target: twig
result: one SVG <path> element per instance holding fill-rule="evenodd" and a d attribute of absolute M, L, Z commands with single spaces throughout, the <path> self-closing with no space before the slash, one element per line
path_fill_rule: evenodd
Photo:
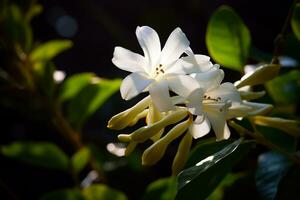
<path fill-rule="evenodd" d="M 275 145 L 264 138 L 264 137 L 257 133 L 253 133 L 247 129 L 231 120 L 231 121 L 228 122 L 230 126 L 234 128 L 241 136 L 245 136 L 246 135 L 251 137 L 256 140 L 256 142 L 270 149 L 278 152 L 284 155 L 296 164 L 300 166 L 300 159 L 296 156 L 290 153 L 276 145 Z"/>
<path fill-rule="evenodd" d="M 272 64 L 279 64 L 279 62 L 278 58 L 281 54 L 284 46 L 285 38 L 293 13 L 296 5 L 299 0 L 294 0 L 289 10 L 288 14 L 282 27 L 281 31 L 276 37 L 274 41 L 274 48 L 273 57 L 271 63 Z"/>

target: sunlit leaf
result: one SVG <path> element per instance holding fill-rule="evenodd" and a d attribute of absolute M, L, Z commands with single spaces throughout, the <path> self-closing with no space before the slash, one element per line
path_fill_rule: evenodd
<path fill-rule="evenodd" d="M 168 178 L 163 178 L 151 183 L 147 188 L 146 192 L 144 195 L 143 200 L 171 200 L 175 199 L 175 198 L 177 191 L 177 182 L 175 177 L 170 177 Z"/>
<path fill-rule="evenodd" d="M 205 199 L 217 186 L 220 182 L 231 169 L 246 155 L 253 146 L 253 142 L 245 142 L 241 144 L 242 139 L 238 139 L 240 140 L 235 141 L 216 153 L 204 159 L 199 161 L 196 165 L 186 169 L 181 172 L 178 176 L 178 184 L 179 190 L 176 197 L 176 200 L 193 199 Z"/>
<path fill-rule="evenodd" d="M 13 144 L 7 145 L 1 147 L 1 153 L 6 156 L 17 160 L 25 162 L 29 164 L 41 167 L 52 169 L 67 170 L 68 166 L 68 159 L 67 155 L 54 144 L 47 142 L 14 142 Z"/>
<path fill-rule="evenodd" d="M 80 192 L 80 191 L 73 189 L 66 189 L 64 190 L 54 191 L 46 194 L 41 197 L 41 200 L 85 200 L 85 199 Z"/>
<path fill-rule="evenodd" d="M 228 140 L 224 140 L 217 142 L 215 138 L 210 138 L 208 139 L 204 139 L 199 141 L 195 147 L 193 149 L 190 154 L 189 158 L 187 162 L 186 167 L 190 167 L 196 165 L 199 161 L 200 160 L 204 159 L 213 154 L 221 150 L 234 141 L 230 139 Z"/>
<path fill-rule="evenodd" d="M 279 76 L 272 80 L 267 83 L 266 86 L 269 93 L 269 94 L 276 103 L 283 104 L 289 104 L 293 103 L 295 104 L 299 102 L 300 96 L 299 97 L 300 91 L 300 71 L 298 70 L 293 70 L 283 75 Z"/>
<path fill-rule="evenodd" d="M 76 74 L 69 77 L 65 80 L 60 91 L 59 98 L 61 101 L 65 101 L 70 99 L 77 95 L 84 87 L 92 83 L 92 80 L 94 76 L 95 78 L 95 74 L 91 73 L 79 73 L 81 74 Z"/>
<path fill-rule="evenodd" d="M 39 45 L 31 52 L 30 59 L 34 62 L 45 62 L 50 60 L 63 51 L 64 51 L 72 47 L 72 42 L 69 40 L 53 40 Z"/>
<path fill-rule="evenodd" d="M 88 148 L 83 148 L 81 149 L 74 154 L 71 159 L 73 170 L 77 173 L 78 173 L 85 167 L 89 160 L 90 156 L 90 152 Z"/>
<path fill-rule="evenodd" d="M 262 198 L 266 200 L 272 200 L 274 199 L 277 192 L 277 188 L 280 181 L 288 169 L 291 164 L 289 160 L 284 156 L 280 154 L 273 152 L 262 153 L 258 158 L 258 162 L 255 179 L 256 179 L 256 185 L 259 192 Z"/>
<path fill-rule="evenodd" d="M 214 12 L 208 24 L 206 35 L 206 43 L 209 53 L 215 61 L 225 67 L 236 70 L 241 71 L 246 62 L 249 53 L 251 41 L 250 33 L 247 27 L 242 20 L 238 15 L 231 7 L 227 6 L 221 6 L 218 10 Z"/>
<path fill-rule="evenodd" d="M 297 3 L 295 7 L 293 15 L 291 20 L 291 24 L 293 31 L 295 34 L 298 40 L 300 40 L 300 3 Z"/>
<path fill-rule="evenodd" d="M 111 188 L 103 184 L 95 184 L 88 187 L 83 190 L 83 194 L 86 200 L 127 200 L 127 197 L 122 193 L 117 190 Z"/>
<path fill-rule="evenodd" d="M 83 88 L 78 93 L 70 102 L 68 105 L 68 118 L 73 125 L 77 128 L 80 129 L 87 118 L 93 114 L 108 98 L 118 90 L 119 90 L 120 82 L 122 82 L 118 79 L 112 80 L 97 78 L 91 84 L 87 85 Z"/>

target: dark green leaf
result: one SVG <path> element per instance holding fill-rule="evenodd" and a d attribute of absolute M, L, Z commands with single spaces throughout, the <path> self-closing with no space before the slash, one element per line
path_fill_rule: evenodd
<path fill-rule="evenodd" d="M 85 198 L 81 195 L 80 191 L 76 190 L 68 189 L 64 189 L 66 190 L 62 190 L 51 192 L 46 194 L 41 197 L 41 200 L 85 200 Z"/>
<path fill-rule="evenodd" d="M 76 74 L 69 77 L 65 80 L 63 84 L 59 95 L 59 99 L 62 101 L 65 101 L 70 99 L 77 95 L 84 87 L 92 83 L 92 78 L 95 77 L 95 74 L 91 73 L 79 73 L 81 74 Z"/>
<path fill-rule="evenodd" d="M 277 188 L 280 181 L 284 174 L 285 174 L 291 163 L 290 162 L 284 155 L 273 152 L 262 153 L 258 158 L 258 162 L 255 179 L 256 179 L 256 185 L 259 192 L 263 199 L 267 200 L 271 200 L 274 199 L 277 192 Z"/>
<path fill-rule="evenodd" d="M 181 172 L 178 176 L 179 190 L 176 197 L 176 200 L 193 199 L 205 199 L 217 186 L 226 175 L 249 151 L 253 146 L 253 142 L 246 142 L 241 144 L 242 140 L 241 138 L 227 146 L 223 149 L 212 155 L 204 159 L 199 162 L 194 166 L 186 169 Z"/>
<path fill-rule="evenodd" d="M 206 44 L 209 52 L 213 59 L 220 64 L 225 67 L 236 70 L 241 71 L 246 63 L 247 58 L 250 50 L 251 38 L 250 33 L 247 27 L 242 20 L 238 15 L 231 7 L 227 6 L 221 6 L 218 10 L 214 12 L 208 24 L 206 36 Z"/>
<path fill-rule="evenodd" d="M 30 7 L 26 14 L 25 19 L 28 22 L 30 22 L 34 16 L 35 17 L 37 15 L 38 15 L 42 12 L 43 8 L 41 5 L 37 4 L 31 6 Z"/>
<path fill-rule="evenodd" d="M 293 15 L 291 21 L 291 25 L 294 33 L 298 39 L 299 41 L 300 39 L 300 3 L 297 3 L 295 7 Z"/>
<path fill-rule="evenodd" d="M 86 200 L 127 200 L 127 197 L 122 193 L 117 190 L 111 188 L 105 185 L 101 184 L 95 184 L 88 187 L 83 190 L 83 194 Z"/>
<path fill-rule="evenodd" d="M 36 62 L 45 62 L 50 60 L 63 51 L 64 51 L 72 47 L 72 42 L 69 40 L 54 40 L 41 44 L 34 49 L 31 53 L 30 57 L 31 61 Z"/>
<path fill-rule="evenodd" d="M 210 139 L 200 140 L 191 152 L 189 158 L 187 162 L 186 167 L 190 167 L 196 165 L 199 161 L 200 160 L 204 159 L 211 155 L 221 150 L 234 141 L 232 140 L 224 140 L 217 142 L 215 138 L 208 138 Z"/>
<path fill-rule="evenodd" d="M 257 125 L 256 127 L 259 132 L 266 138 L 271 142 L 276 145 L 281 147 L 290 152 L 295 152 L 297 143 L 297 141 L 295 137 L 289 135 L 278 129 L 272 128 L 271 127 L 259 126 Z"/>
<path fill-rule="evenodd" d="M 266 84 L 267 89 L 269 93 L 269 94 L 276 103 L 283 104 L 296 104 L 299 102 L 300 86 L 300 71 L 298 70 L 293 70 L 270 81 Z"/>
<path fill-rule="evenodd" d="M 79 173 L 87 164 L 89 160 L 90 156 L 90 152 L 88 148 L 83 148 L 81 149 L 74 154 L 71 159 L 73 170 L 77 173 Z"/>
<path fill-rule="evenodd" d="M 170 177 L 168 178 L 163 178 L 151 183 L 147 188 L 146 192 L 143 198 L 143 200 L 171 200 L 175 199 L 175 198 L 177 191 L 177 182 L 175 177 Z"/>
<path fill-rule="evenodd" d="M 94 82 L 90 84 L 85 86 L 76 96 L 74 96 L 68 105 L 68 118 L 73 125 L 78 129 L 80 129 L 87 118 L 93 114 L 108 98 L 118 90 L 121 82 L 119 79 L 111 80 L 96 78 L 95 76 Z"/>
<path fill-rule="evenodd" d="M 1 147 L 1 153 L 6 156 L 11 158 L 25 162 L 33 165 L 47 168 L 52 169 L 67 170 L 68 166 L 68 159 L 67 155 L 56 146 L 55 144 L 47 142 L 15 142 L 11 144 Z"/>

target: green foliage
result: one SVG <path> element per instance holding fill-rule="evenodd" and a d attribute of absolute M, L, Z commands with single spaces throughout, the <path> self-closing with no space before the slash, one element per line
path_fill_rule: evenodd
<path fill-rule="evenodd" d="M 300 39 L 300 3 L 297 3 L 295 9 L 291 20 L 291 24 L 293 31 L 299 41 Z"/>
<path fill-rule="evenodd" d="M 177 181 L 175 177 L 171 177 L 167 178 L 164 178 L 157 180 L 153 182 L 148 186 L 145 194 L 143 198 L 143 200 L 171 200 L 175 199 L 175 198 L 177 191 Z"/>
<path fill-rule="evenodd" d="M 40 200 L 85 200 L 85 199 L 82 195 L 79 190 L 71 189 L 66 189 L 64 190 L 54 191 L 46 194 L 41 197 Z"/>
<path fill-rule="evenodd" d="M 90 158 L 90 152 L 88 148 L 82 148 L 74 154 L 71 159 L 72 166 L 74 171 L 77 173 L 79 173 L 87 164 Z"/>
<path fill-rule="evenodd" d="M 46 62 L 52 59 L 57 55 L 66 50 L 72 47 L 72 42 L 69 40 L 54 40 L 38 45 L 31 53 L 30 59 L 34 62 Z"/>
<path fill-rule="evenodd" d="M 199 162 L 194 166 L 186 169 L 181 172 L 178 177 L 179 187 L 178 194 L 177 192 L 176 200 L 191 199 L 205 199 L 217 186 L 226 175 L 244 156 L 248 154 L 249 150 L 253 147 L 253 142 L 247 142 L 241 143 L 242 139 L 239 139 L 224 148 L 216 153 L 204 159 Z"/>
<path fill-rule="evenodd" d="M 67 114 L 68 118 L 72 125 L 78 129 L 80 129 L 89 116 L 90 116 L 113 94 L 119 89 L 120 83 L 121 81 L 118 79 L 113 80 L 103 79 L 96 77 L 92 77 L 89 84 L 82 88 L 70 101 L 67 106 Z M 73 87 L 77 87 L 75 83 Z M 78 89 L 73 89 L 76 90 Z"/>
<path fill-rule="evenodd" d="M 218 10 L 214 12 L 208 24 L 206 35 L 206 44 L 209 52 L 215 61 L 223 66 L 234 70 L 241 71 L 246 63 L 247 58 L 250 50 L 251 40 L 250 32 L 247 27 L 242 20 L 234 10 L 228 6 L 221 6 Z"/>
<path fill-rule="evenodd" d="M 269 93 L 269 94 L 276 103 L 281 104 L 295 104 L 299 103 L 300 85 L 300 71 L 298 70 L 294 70 L 287 73 L 277 77 L 266 84 L 266 87 Z"/>
<path fill-rule="evenodd" d="M 268 200 L 276 199 L 275 198 L 275 196 L 277 192 L 278 185 L 281 179 L 284 175 L 291 164 L 289 160 L 284 156 L 280 154 L 273 152 L 262 153 L 258 158 L 258 164 L 255 179 L 256 177 L 256 182 L 257 188 L 259 192 L 263 199 Z"/>
<path fill-rule="evenodd" d="M 13 144 L 7 145 L 1 147 L 1 153 L 6 156 L 17 160 L 25 162 L 29 164 L 41 167 L 52 169 L 63 170 L 67 170 L 69 161 L 67 155 L 59 148 L 55 144 L 47 142 L 14 142 Z"/>
<path fill-rule="evenodd" d="M 122 193 L 105 185 L 101 184 L 95 184 L 88 187 L 83 190 L 83 194 L 86 200 L 127 200 L 127 197 Z"/>

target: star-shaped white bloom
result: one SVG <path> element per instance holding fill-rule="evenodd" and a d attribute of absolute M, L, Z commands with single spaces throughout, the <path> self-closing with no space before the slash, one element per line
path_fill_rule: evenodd
<path fill-rule="evenodd" d="M 138 54 L 121 47 L 116 47 L 114 51 L 114 55 L 112 62 L 119 68 L 131 72 L 123 81 L 120 88 L 121 95 L 123 99 L 128 100 L 145 91 L 149 91 L 150 95 L 155 106 L 161 111 L 168 111 L 174 108 L 169 94 L 169 90 L 173 91 L 181 96 L 188 96 L 193 90 L 197 88 L 197 82 L 187 74 L 198 72 L 194 65 L 190 64 L 194 62 L 189 56 L 179 59 L 183 53 L 189 50 L 189 42 L 185 35 L 180 28 L 176 28 L 169 36 L 163 49 L 162 50 L 158 35 L 155 30 L 147 26 L 140 27 L 137 27 L 136 34 L 138 41 L 144 53 L 144 56 Z M 199 63 L 203 66 L 208 68 L 212 65 L 209 60 L 210 58 L 206 56 L 199 56 L 197 59 Z"/>

